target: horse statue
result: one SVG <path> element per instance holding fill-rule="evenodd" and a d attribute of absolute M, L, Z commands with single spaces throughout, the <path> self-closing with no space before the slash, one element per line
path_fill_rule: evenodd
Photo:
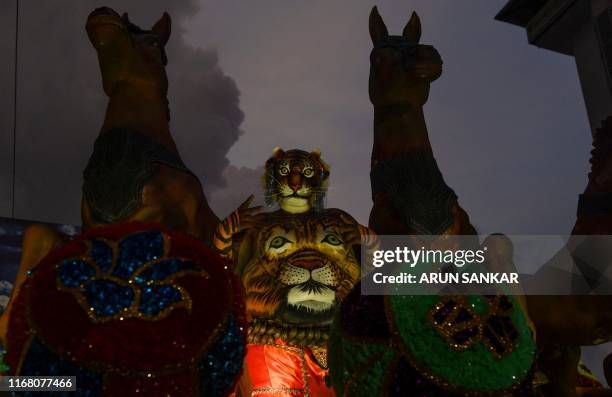
<path fill-rule="evenodd" d="M 612 340 L 612 319 L 611 300 L 609 295 L 588 295 L 588 290 L 585 294 L 565 295 L 527 295 L 527 300 L 529 312 L 535 324 L 538 337 L 539 359 L 539 367 L 549 381 L 544 387 L 546 395 L 565 396 L 574 396 L 577 390 L 580 395 L 604 395 L 580 386 L 577 380 L 576 371 L 580 358 L 580 346 L 595 345 Z M 612 192 L 611 166 L 612 150 L 612 118 L 608 118 L 595 133 L 591 161 L 591 169 L 586 188 L 579 198 L 576 222 L 566 246 L 536 273 L 535 277 L 551 280 L 562 278 L 555 270 L 561 267 L 558 262 L 568 260 L 574 272 L 584 280 L 594 279 L 595 285 L 604 270 L 592 267 L 598 262 L 606 264 L 612 253 L 605 247 L 606 239 L 602 242 L 595 236 L 606 236 L 612 234 L 612 208 L 609 204 Z M 605 363 L 608 385 L 612 380 L 610 365 L 611 360 L 607 358 Z"/>
<path fill-rule="evenodd" d="M 523 395 L 530 387 L 535 348 L 531 326 L 522 301 L 509 296 L 453 295 L 362 295 L 358 285 L 343 303 L 330 338 L 330 373 L 337 395 L 366 396 L 439 395 L 450 396 L 490 394 L 495 395 Z M 368 224 L 378 235 L 409 235 L 421 246 L 438 249 L 457 249 L 457 241 L 448 236 L 462 235 L 468 247 L 476 247 L 480 244 L 466 212 L 459 206 L 456 194 L 446 183 L 434 157 L 423 113 L 423 107 L 428 98 L 430 86 L 442 73 L 442 59 L 434 47 L 420 44 L 421 24 L 418 15 L 414 12 L 399 37 L 389 33 L 375 6 L 370 14 L 369 29 L 374 48 L 370 56 L 369 97 L 374 107 L 374 139 L 371 164 L 371 181 L 373 205 Z"/>
<path fill-rule="evenodd" d="M 224 397 L 232 390 L 241 370 L 246 344 L 246 321 L 242 286 L 225 261 L 203 242 L 211 240 L 218 220 L 209 207 L 199 180 L 182 161 L 170 132 L 165 47 L 171 33 L 171 20 L 166 12 L 150 30 L 143 30 L 110 8 L 98 8 L 88 16 L 86 28 L 90 40 L 98 55 L 103 88 L 109 99 L 104 122 L 83 175 L 83 192 L 81 210 L 83 232 L 71 240 L 43 225 L 34 225 L 26 229 L 23 240 L 23 253 L 11 301 L 0 322 L 0 329 L 6 352 L 5 359 L 11 375 L 72 375 L 77 377 L 78 395 L 202 395 Z"/>
<path fill-rule="evenodd" d="M 167 97 L 168 83 L 165 70 L 167 60 L 164 47 L 170 37 L 170 19 L 167 13 L 148 31 L 142 30 L 130 22 L 127 15 L 120 17 L 107 9 L 101 9 L 90 16 L 87 26 L 89 38 L 97 52 L 102 76 L 103 88 L 109 99 L 102 130 L 94 146 L 94 151 L 84 172 L 82 211 L 83 227 L 88 228 L 100 224 L 134 221 L 158 222 L 183 231 L 199 238 L 210 241 L 214 229 L 219 221 L 209 207 L 198 178 L 183 164 L 169 130 L 170 114 Z"/>
<path fill-rule="evenodd" d="M 371 161 L 372 196 L 373 202 L 369 223 L 378 234 L 458 234 L 465 235 L 476 234 L 466 213 L 458 204 L 454 192 L 445 184 L 434 159 L 423 111 L 423 106 L 428 99 L 430 84 L 442 74 L 442 59 L 434 47 L 420 44 L 421 26 L 417 15 L 413 14 L 400 36 L 390 36 L 375 7 L 370 17 L 370 34 L 375 46 L 370 56 L 369 97 L 374 106 L 374 138 Z M 429 189 L 418 188 L 414 183 L 402 185 L 406 178 L 420 178 L 419 180 L 432 181 Z M 397 189 L 413 189 L 409 192 L 402 192 Z"/>
<path fill-rule="evenodd" d="M 345 301 L 330 346 L 337 343 L 330 361 L 330 370 L 337 389 L 348 395 L 366 395 L 374 390 L 368 384 L 381 383 L 384 392 L 371 395 L 403 395 L 402 390 L 428 392 L 441 389 L 448 395 L 461 395 L 468 391 L 478 394 L 511 395 L 529 395 L 533 392 L 546 396 L 597 396 L 612 395 L 592 379 L 580 363 L 580 346 L 611 341 L 612 314 L 609 297 L 580 295 L 518 296 L 513 298 L 515 329 L 519 336 L 514 342 L 514 352 L 479 372 L 472 370 L 477 362 L 456 357 L 462 368 L 455 368 L 451 377 L 450 367 L 429 358 L 424 352 L 413 347 L 403 334 L 399 317 L 414 308 L 420 299 L 391 297 L 362 297 L 352 294 Z M 375 6 L 370 16 L 370 33 L 374 46 L 370 59 L 369 95 L 374 107 L 374 139 L 371 175 L 373 206 L 370 216 L 370 226 L 379 234 L 418 234 L 443 236 L 477 234 L 466 213 L 459 206 L 453 191 L 445 184 L 433 157 L 422 110 L 429 94 L 429 84 L 440 76 L 442 60 L 433 47 L 419 44 L 421 29 L 419 18 L 414 13 L 400 36 L 390 36 Z M 570 261 L 586 280 L 594 271 L 584 259 L 598 253 L 600 262 L 612 255 L 595 240 L 584 240 L 581 236 L 610 234 L 612 222 L 611 191 L 612 120 L 606 120 L 595 136 L 588 184 L 579 201 L 578 215 L 571 237 L 562 252 L 570 253 Z M 492 267 L 512 268 L 512 243 L 508 240 L 487 238 L 483 245 L 490 241 L 498 245 L 487 259 Z M 560 256 L 556 254 L 533 278 L 546 279 L 555 269 Z M 512 355 L 521 371 L 512 374 L 514 382 L 505 377 L 513 371 L 504 370 L 504 361 Z M 612 359 L 610 355 L 605 362 L 606 376 L 612 380 Z M 380 378 L 372 375 L 382 368 L 390 375 Z M 485 386 L 482 377 L 496 380 L 496 384 Z M 392 350 L 398 348 L 404 352 L 399 360 Z M 348 369 L 352 375 L 348 380 L 340 370 Z M 480 363 L 487 362 L 487 356 L 480 356 Z M 508 388 L 495 389 L 504 382 Z M 377 360 L 364 363 L 364 357 Z M 534 334 L 538 341 L 534 347 Z M 543 374 L 544 384 L 539 379 Z"/>
<path fill-rule="evenodd" d="M 132 221 L 157 222 L 209 241 L 219 220 L 209 207 L 198 178 L 183 164 L 171 135 L 169 126 L 170 114 L 167 97 L 168 83 L 165 68 L 167 61 L 164 47 L 170 36 L 171 23 L 169 15 L 165 14 L 149 31 L 142 30 L 129 21 L 127 14 L 120 16 L 110 8 L 99 8 L 89 16 L 86 27 L 89 38 L 98 55 L 104 91 L 109 99 L 103 124 L 84 174 L 83 192 L 81 208 L 82 225 L 85 230 L 98 225 Z M 23 239 L 23 253 L 15 285 L 16 295 L 28 271 L 53 249 L 66 241 L 66 237 L 47 226 L 36 224 L 26 228 Z M 6 315 L 1 324 L 6 328 Z"/>

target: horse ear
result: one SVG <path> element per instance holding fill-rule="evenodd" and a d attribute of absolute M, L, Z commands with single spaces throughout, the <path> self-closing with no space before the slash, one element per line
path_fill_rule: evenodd
<path fill-rule="evenodd" d="M 285 154 L 284 150 L 280 147 L 275 147 L 273 150 L 272 155 L 273 157 L 278 159 L 279 158 Z"/>
<path fill-rule="evenodd" d="M 419 43 L 421 35 L 421 26 L 420 19 L 415 11 L 413 12 L 409 21 L 404 28 L 402 34 L 404 38 L 405 38 L 414 45 L 416 45 Z"/>
<path fill-rule="evenodd" d="M 168 13 L 164 12 L 162 16 L 154 25 L 151 30 L 159 35 L 160 41 L 163 46 L 167 45 L 171 32 L 171 19 Z"/>
<path fill-rule="evenodd" d="M 384 22 L 382 18 L 379 14 L 376 6 L 374 6 L 370 14 L 369 19 L 369 28 L 370 36 L 372 40 L 374 45 L 388 37 L 388 31 Z"/>
<path fill-rule="evenodd" d="M 316 149 L 312 150 L 310 154 L 314 157 L 319 158 L 320 158 L 321 154 L 321 150 L 318 148 L 314 148 Z"/>

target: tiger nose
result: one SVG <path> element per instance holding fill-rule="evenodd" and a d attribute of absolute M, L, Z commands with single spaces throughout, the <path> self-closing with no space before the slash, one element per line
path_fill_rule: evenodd
<path fill-rule="evenodd" d="M 301 178 L 299 173 L 293 172 L 292 173 L 289 183 L 290 188 L 295 192 L 297 192 L 301 186 Z"/>
<path fill-rule="evenodd" d="M 317 259 L 299 259 L 291 262 L 291 265 L 305 269 L 311 271 L 321 268 L 325 266 L 325 262 L 321 260 Z"/>

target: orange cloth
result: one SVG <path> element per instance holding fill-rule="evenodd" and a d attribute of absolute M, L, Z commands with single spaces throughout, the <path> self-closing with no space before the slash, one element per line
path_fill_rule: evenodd
<path fill-rule="evenodd" d="M 327 386 L 325 381 L 328 371 L 319 366 L 315 360 L 310 349 L 288 345 L 278 338 L 275 345 L 248 344 L 242 375 L 236 388 L 241 392 L 237 396 L 246 397 L 254 396 L 275 397 L 335 397 L 333 389 Z"/>

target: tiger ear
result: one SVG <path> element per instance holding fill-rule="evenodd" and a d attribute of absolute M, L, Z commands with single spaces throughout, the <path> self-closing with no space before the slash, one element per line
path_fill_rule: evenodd
<path fill-rule="evenodd" d="M 321 150 L 318 148 L 316 148 L 311 151 L 310 155 L 317 158 L 320 158 L 321 154 Z"/>
<path fill-rule="evenodd" d="M 284 150 L 280 147 L 278 147 L 278 146 L 274 148 L 272 152 L 272 157 L 276 158 L 277 159 L 281 157 L 285 154 Z"/>

